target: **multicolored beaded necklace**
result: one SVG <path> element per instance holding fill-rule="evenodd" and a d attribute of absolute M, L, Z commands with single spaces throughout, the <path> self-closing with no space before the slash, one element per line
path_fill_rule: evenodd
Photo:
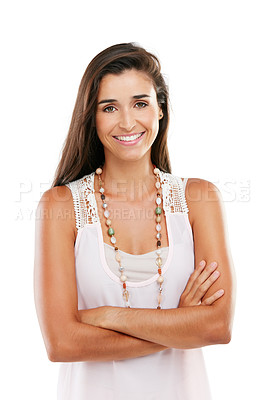
<path fill-rule="evenodd" d="M 102 181 L 100 176 L 103 172 L 102 168 L 96 168 L 96 174 L 98 175 L 100 188 L 99 191 L 103 202 L 102 206 L 105 210 L 104 215 L 106 218 L 106 224 L 109 228 L 108 229 L 108 234 L 115 251 L 115 258 L 119 265 L 119 270 L 121 274 L 120 279 L 122 286 L 122 295 L 125 302 L 126 307 L 130 308 L 129 301 L 129 294 L 126 283 L 127 281 L 127 277 L 124 272 L 125 268 L 121 264 L 121 258 L 118 247 L 116 245 L 115 247 L 116 241 L 114 229 L 111 226 L 111 220 L 109 219 L 110 213 L 107 209 L 107 204 L 105 198 L 103 184 L 104 182 Z M 159 285 L 159 293 L 157 298 L 158 302 L 157 309 L 161 309 L 162 295 L 162 284 L 164 280 L 162 273 L 162 258 L 160 257 L 161 253 L 161 231 L 161 224 L 160 226 L 162 209 L 160 205 L 162 201 L 161 197 L 161 193 L 159 191 L 161 185 L 159 172 L 161 171 L 153 164 L 154 169 L 153 171 L 156 176 L 156 181 L 155 186 L 157 190 L 156 203 L 155 213 L 156 217 L 156 230 L 157 248 L 156 255 L 157 253 L 156 263 L 158 270 L 159 277 L 158 277 L 157 281 Z"/>

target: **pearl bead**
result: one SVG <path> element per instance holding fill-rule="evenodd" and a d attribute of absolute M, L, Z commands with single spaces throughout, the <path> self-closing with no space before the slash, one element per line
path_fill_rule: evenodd
<path fill-rule="evenodd" d="M 155 175 L 159 174 L 160 170 L 157 168 L 156 168 L 153 170 L 154 174 L 157 174 Z"/>
<path fill-rule="evenodd" d="M 122 274 L 120 277 L 120 280 L 123 282 L 125 282 L 127 279 L 126 275 Z"/>
<path fill-rule="evenodd" d="M 106 220 L 106 225 L 109 226 L 111 225 L 111 220 L 109 219 Z"/>
<path fill-rule="evenodd" d="M 100 193 L 104 193 L 104 188 L 102 187 L 99 189 Z"/>
<path fill-rule="evenodd" d="M 110 239 L 113 244 L 117 243 L 116 242 L 116 238 L 113 236 L 112 235 L 111 239 Z"/>
<path fill-rule="evenodd" d="M 160 239 L 161 237 L 161 233 L 157 233 L 156 236 L 157 239 Z"/>
<path fill-rule="evenodd" d="M 96 170 L 96 174 L 99 175 L 102 173 L 102 169 L 101 168 L 97 168 Z"/>
<path fill-rule="evenodd" d="M 108 207 L 107 206 L 107 203 L 103 203 L 102 206 L 104 208 Z"/>
<path fill-rule="evenodd" d="M 161 231 L 161 225 L 159 224 L 156 225 L 156 230 L 159 231 Z"/>
<path fill-rule="evenodd" d="M 110 215 L 110 214 L 109 210 L 106 210 L 104 211 L 104 215 L 107 219 Z"/>
<path fill-rule="evenodd" d="M 156 182 L 155 185 L 156 188 L 159 189 L 161 185 L 160 186 L 160 182 Z"/>
<path fill-rule="evenodd" d="M 161 198 L 159 197 L 157 197 L 156 202 L 158 205 L 161 204 Z"/>
<path fill-rule="evenodd" d="M 162 283 L 164 280 L 164 278 L 160 275 L 157 280 L 158 283 Z"/>

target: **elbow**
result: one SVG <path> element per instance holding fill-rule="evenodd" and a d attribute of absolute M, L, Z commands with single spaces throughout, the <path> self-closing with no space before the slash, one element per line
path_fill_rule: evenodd
<path fill-rule="evenodd" d="M 221 331 L 220 335 L 219 336 L 217 345 L 218 344 L 229 344 L 231 340 L 231 331 L 226 327 L 224 327 Z"/>
<path fill-rule="evenodd" d="M 59 345 L 55 345 L 57 346 L 53 346 L 48 350 L 50 351 L 47 350 L 48 359 L 52 362 L 59 362 L 57 363 L 64 362 L 71 362 L 72 360 L 72 355 L 69 350 L 67 351 L 66 352 L 65 346 Z"/>
<path fill-rule="evenodd" d="M 64 362 L 63 352 L 62 350 L 62 346 L 58 344 L 51 344 L 48 346 L 46 346 L 47 355 L 49 360 L 52 362 Z"/>
<path fill-rule="evenodd" d="M 59 362 L 59 359 L 56 352 L 52 351 L 48 352 L 47 351 L 48 359 L 52 362 Z"/>
<path fill-rule="evenodd" d="M 232 336 L 233 318 L 234 314 L 225 310 L 217 309 L 214 313 L 209 320 L 209 334 L 210 344 L 230 344 Z"/>
<path fill-rule="evenodd" d="M 231 325 L 224 321 L 218 326 L 216 325 L 213 330 L 212 336 L 211 339 L 211 344 L 229 344 L 231 340 L 232 334 L 232 332 Z"/>
<path fill-rule="evenodd" d="M 66 327 L 63 333 L 61 330 L 53 334 L 53 338 L 51 334 L 49 340 L 45 342 L 48 359 L 52 362 L 71 362 L 75 360 L 75 352 L 77 340 L 76 342 L 75 334 L 77 330 L 77 325 L 70 324 L 66 330 Z"/>
<path fill-rule="evenodd" d="M 59 338 L 55 339 L 48 344 L 46 344 L 46 348 L 48 359 L 52 362 L 69 362 L 73 361 L 74 351 L 74 346 L 73 340 L 71 344 L 68 339 L 70 338 L 64 335 Z"/>

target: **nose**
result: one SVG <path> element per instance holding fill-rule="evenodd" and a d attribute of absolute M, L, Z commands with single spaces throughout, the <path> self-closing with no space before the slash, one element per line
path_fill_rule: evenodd
<path fill-rule="evenodd" d="M 121 111 L 119 123 L 119 128 L 129 131 L 132 131 L 136 124 L 134 116 L 127 110 L 123 110 L 125 111 Z"/>

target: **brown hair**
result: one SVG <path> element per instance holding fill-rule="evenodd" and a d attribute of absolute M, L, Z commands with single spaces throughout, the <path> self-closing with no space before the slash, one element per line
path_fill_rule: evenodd
<path fill-rule="evenodd" d="M 103 146 L 98 137 L 95 124 L 95 117 L 99 87 L 101 79 L 107 74 L 120 74 L 125 70 L 134 69 L 145 72 L 152 80 L 157 96 L 157 101 L 163 112 L 163 118 L 159 120 L 159 128 L 157 136 L 152 145 L 151 152 L 151 161 L 161 170 L 165 172 L 171 173 L 171 167 L 167 143 L 167 137 L 169 122 L 169 95 L 168 88 L 161 73 L 161 66 L 158 58 L 138 45 L 134 42 L 117 44 L 105 49 L 93 58 L 89 64 L 83 76 L 80 84 L 68 134 L 63 145 L 61 159 L 56 170 L 52 187 L 56 186 L 60 186 L 80 178 L 96 170 L 97 167 L 104 164 L 105 159 Z"/>

